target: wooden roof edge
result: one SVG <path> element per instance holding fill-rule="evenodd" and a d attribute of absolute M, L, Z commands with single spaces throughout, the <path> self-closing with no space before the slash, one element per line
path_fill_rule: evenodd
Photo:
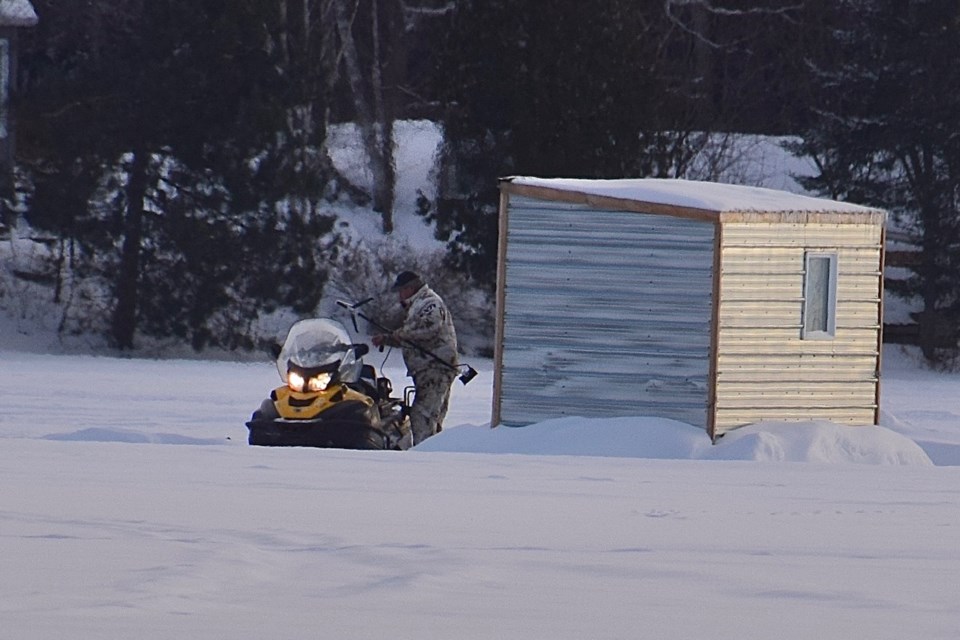
<path fill-rule="evenodd" d="M 560 201 L 572 204 L 582 204 L 597 208 L 638 213 L 665 215 L 713 222 L 717 222 L 719 212 L 707 209 L 675 205 L 596 195 L 577 191 L 530 185 L 513 183 L 510 178 L 500 178 L 500 187 L 502 192 L 544 200 Z"/>
<path fill-rule="evenodd" d="M 597 208 L 649 214 L 667 215 L 713 222 L 809 222 L 855 224 L 885 224 L 887 214 L 884 210 L 875 208 L 863 208 L 857 211 L 821 210 L 778 210 L 724 211 L 622 198 L 596 195 L 575 190 L 559 189 L 539 185 L 519 184 L 512 182 L 512 177 L 499 178 L 501 192 L 539 199 L 586 205 Z"/>

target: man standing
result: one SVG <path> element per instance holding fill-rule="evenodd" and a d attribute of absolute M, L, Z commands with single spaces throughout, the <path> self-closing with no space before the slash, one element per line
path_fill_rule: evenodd
<path fill-rule="evenodd" d="M 448 408 L 451 387 L 458 371 L 457 341 L 453 320 L 443 300 L 412 271 L 404 271 L 398 275 L 392 289 L 397 292 L 401 304 L 407 312 L 402 327 L 390 333 L 374 335 L 371 339 L 376 348 L 384 345 L 401 347 L 408 375 L 412 378 L 416 392 L 410 411 L 411 427 L 415 445 L 440 431 Z"/>

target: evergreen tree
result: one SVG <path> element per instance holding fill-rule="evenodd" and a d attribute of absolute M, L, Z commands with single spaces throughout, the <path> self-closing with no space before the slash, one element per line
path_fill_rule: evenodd
<path fill-rule="evenodd" d="M 496 263 L 497 212 L 497 177 L 518 173 L 536 175 L 577 175 L 587 177 L 610 177 L 632 173 L 640 156 L 640 124 L 650 111 L 653 82 L 648 58 L 639 52 L 647 47 L 642 37 L 647 26 L 641 10 L 632 9 L 633 2 L 613 2 L 602 12 L 580 2 L 555 3 L 549 11 L 515 0 L 494 0 L 486 2 L 462 1 L 451 20 L 440 76 L 456 79 L 444 99 L 449 108 L 444 117 L 445 145 L 437 208 L 425 212 L 436 225 L 438 238 L 448 240 L 456 263 L 482 283 L 492 287 Z M 607 72 L 629 64 L 634 71 L 627 83 Z"/>
<path fill-rule="evenodd" d="M 324 196 L 336 196 L 336 183 L 324 149 L 326 109 L 320 64 L 313 56 L 320 47 L 303 23 L 307 16 L 283 14 L 278 5 L 250 0 L 159 0 L 147 3 L 131 0 L 117 4 L 87 3 L 82 10 L 59 11 L 58 3 L 38 2 L 38 11 L 49 17 L 28 51 L 25 65 L 31 72 L 25 96 L 25 154 L 36 178 L 36 196 L 28 218 L 34 224 L 61 229 L 86 249 L 76 253 L 112 284 L 110 333 L 118 347 L 131 347 L 136 330 L 155 335 L 184 335 L 197 346 L 213 343 L 238 344 L 237 336 L 215 336 L 204 323 L 224 312 L 235 321 L 220 323 L 239 332 L 261 305 L 244 297 L 262 294 L 265 307 L 288 306 L 302 313 L 318 300 L 327 277 L 323 253 L 331 250 L 321 239 L 332 230 L 333 219 L 320 208 Z"/>
<path fill-rule="evenodd" d="M 922 310 L 917 316 L 922 353 L 933 364 L 949 364 L 956 361 L 960 327 L 960 153 L 960 70 L 955 63 L 960 57 L 960 5 L 950 0 L 849 0 L 839 4 L 840 14 L 827 55 L 813 66 L 821 92 L 810 128 L 803 133 L 804 142 L 796 151 L 815 158 L 820 174 L 804 182 L 807 187 L 834 197 L 886 208 L 894 213 L 894 223 L 909 233 L 921 253 L 913 275 L 893 291 L 920 301 Z"/>
<path fill-rule="evenodd" d="M 750 83 L 754 77 L 729 68 L 775 65 L 765 53 L 778 50 L 774 34 L 760 41 L 757 34 L 788 32 L 797 13 L 786 4 L 749 2 L 719 3 L 689 1 L 648 4 L 617 0 L 599 3 L 568 0 L 552 3 L 550 10 L 518 0 L 462 0 L 451 20 L 442 58 L 441 77 L 454 79 L 446 95 L 444 163 L 436 208 L 424 207 L 425 215 L 435 222 L 439 239 L 447 240 L 457 265 L 491 288 L 496 268 L 498 177 L 514 174 L 598 178 L 647 177 L 686 177 L 707 133 L 742 124 L 751 115 L 743 107 L 737 84 L 726 90 L 719 82 Z M 752 88 L 750 96 L 763 95 L 762 89 Z"/>

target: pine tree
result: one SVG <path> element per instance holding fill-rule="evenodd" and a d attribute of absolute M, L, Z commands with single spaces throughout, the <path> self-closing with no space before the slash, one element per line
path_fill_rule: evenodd
<path fill-rule="evenodd" d="M 652 177 L 685 177 L 707 133 L 743 123 L 739 86 L 723 87 L 722 81 L 750 83 L 752 76 L 721 73 L 733 59 L 742 67 L 768 68 L 756 35 L 793 29 L 791 4 L 741 2 L 726 8 L 707 2 L 638 3 L 627 0 L 597 3 L 568 0 L 552 3 L 550 10 L 519 0 L 460 1 L 444 44 L 440 77 L 454 79 L 446 86 L 445 143 L 439 198 L 434 208 L 424 207 L 425 215 L 436 224 L 438 238 L 448 241 L 456 265 L 492 288 L 496 266 L 498 177 L 514 174 L 595 178 Z M 764 42 L 772 49 L 777 38 L 770 34 Z M 753 96 L 762 95 L 762 89 L 751 88 Z"/>
<path fill-rule="evenodd" d="M 839 4 L 840 14 L 827 55 L 813 66 L 821 97 L 798 151 L 815 158 L 820 174 L 804 182 L 807 187 L 837 198 L 883 207 L 893 212 L 895 225 L 906 231 L 921 252 L 912 276 L 891 292 L 919 300 L 922 309 L 917 316 L 921 351 L 930 363 L 948 365 L 956 361 L 960 336 L 960 137 L 960 70 L 954 62 L 960 58 L 960 4 L 946 0 L 882 0 L 848 1 Z"/>
<path fill-rule="evenodd" d="M 159 0 L 147 3 L 129 0 L 122 3 L 86 3 L 80 10 L 58 11 L 39 2 L 38 10 L 51 17 L 33 41 L 24 63 L 30 74 L 25 93 L 24 155 L 36 178 L 36 196 L 28 218 L 32 224 L 59 229 L 80 247 L 74 257 L 109 284 L 112 295 L 109 332 L 119 348 L 131 347 L 136 331 L 157 335 L 182 335 L 198 346 L 213 343 L 237 344 L 236 336 L 214 336 L 205 322 L 226 312 L 235 322 L 221 322 L 238 332 L 262 305 L 245 297 L 263 294 L 263 305 L 288 305 L 302 313 L 318 300 L 326 280 L 324 253 L 331 249 L 322 238 L 332 230 L 333 219 L 322 210 L 323 197 L 337 194 L 331 166 L 324 150 L 326 107 L 319 61 L 313 62 L 319 44 L 299 36 L 307 31 L 296 16 L 283 16 L 276 4 L 245 0 Z M 284 283 L 267 288 L 263 282 Z"/>

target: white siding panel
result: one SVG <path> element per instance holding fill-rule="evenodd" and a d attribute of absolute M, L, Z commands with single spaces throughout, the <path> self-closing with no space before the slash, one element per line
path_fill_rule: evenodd
<path fill-rule="evenodd" d="M 877 247 L 881 244 L 882 228 L 879 224 L 818 223 L 730 223 L 724 225 L 724 242 L 727 247 L 829 247 L 841 244 L 845 246 Z"/>
<path fill-rule="evenodd" d="M 736 409 L 716 410 L 716 428 L 721 435 L 725 432 L 742 425 L 768 420 L 798 422 L 804 422 L 814 420 L 828 420 L 839 424 L 854 425 L 870 425 L 874 423 L 875 404 L 866 406 L 843 406 L 827 408 L 807 407 L 792 409 L 779 408 L 774 410 L 761 408 L 753 409 L 738 408 Z"/>
<path fill-rule="evenodd" d="M 880 325 L 881 249 L 882 229 L 881 225 L 837 224 L 778 225 L 737 223 L 723 226 L 722 270 L 719 318 L 715 434 L 758 420 L 828 419 L 851 424 L 872 423 L 876 405 L 878 377 L 878 333 Z M 836 313 L 836 335 L 829 340 L 801 340 L 804 275 L 804 255 L 809 250 L 826 250 L 837 254 Z"/>
<path fill-rule="evenodd" d="M 724 329 L 719 336 L 719 353 L 726 355 L 739 354 L 748 355 L 767 354 L 771 355 L 786 354 L 799 355 L 803 354 L 818 355 L 875 355 L 877 350 L 876 342 L 877 326 L 867 327 L 838 329 L 836 338 L 829 340 L 799 340 L 799 326 L 782 328 L 772 327 L 761 330 L 724 325 Z M 837 366 L 842 366 L 842 362 L 837 361 Z"/>
<path fill-rule="evenodd" d="M 801 384 L 797 384 L 800 380 L 785 380 L 783 375 L 778 380 L 734 382 L 725 382 L 725 394 L 717 399 L 717 409 L 775 409 L 784 408 L 801 409 L 805 407 L 816 408 L 828 408 L 842 406 L 854 406 L 864 398 L 874 398 L 876 379 L 831 381 L 817 380 L 806 380 Z"/>
<path fill-rule="evenodd" d="M 789 327 L 797 329 L 799 335 L 802 311 L 802 300 L 771 299 L 755 301 L 724 301 L 723 315 L 720 322 L 721 331 L 724 327 L 759 328 Z M 879 310 L 879 301 L 845 301 L 837 306 L 837 329 L 872 327 L 878 326 Z"/>
<path fill-rule="evenodd" d="M 597 211 L 584 206 L 511 196 L 505 263 L 500 414 L 503 424 L 520 425 L 568 415 L 612 416 L 658 415 L 705 427 L 709 364 L 714 228 L 711 222 L 617 211 Z"/>
<path fill-rule="evenodd" d="M 803 272 L 803 255 L 804 247 L 754 247 L 737 246 L 723 248 L 724 259 L 723 272 L 725 278 L 729 274 L 747 274 L 751 275 L 774 274 L 794 274 Z M 831 247 L 838 250 L 840 275 L 859 273 L 876 273 L 880 260 L 880 247 Z"/>

